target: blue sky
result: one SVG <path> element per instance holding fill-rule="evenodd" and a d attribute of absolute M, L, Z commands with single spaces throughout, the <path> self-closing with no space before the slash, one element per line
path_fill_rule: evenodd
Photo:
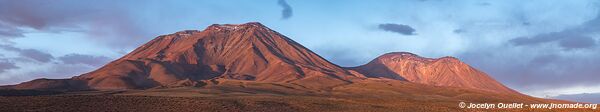
<path fill-rule="evenodd" d="M 201 30 L 211 24 L 259 22 L 291 38 L 333 62 L 342 66 L 355 66 L 363 64 L 380 55 L 388 52 L 405 51 L 411 52 L 427 57 L 454 56 L 483 71 L 510 87 L 530 95 L 541 97 L 564 95 L 575 95 L 592 96 L 600 94 L 600 47 L 600 2 L 593 0 L 387 0 L 370 1 L 358 0 L 261 0 L 257 1 L 243 0 L 150 0 L 146 1 L 120 0 L 87 1 L 83 0 L 0 0 L 0 84 L 13 84 L 41 77 L 54 78 L 67 78 L 96 69 L 104 64 L 125 54 L 140 45 L 159 35 L 190 29 Z"/>

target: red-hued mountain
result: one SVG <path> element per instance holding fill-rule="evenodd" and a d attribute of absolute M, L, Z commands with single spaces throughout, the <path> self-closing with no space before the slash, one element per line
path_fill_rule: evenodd
<path fill-rule="evenodd" d="M 349 68 L 367 77 L 378 77 L 402 80 L 428 85 L 457 87 L 478 89 L 496 92 L 507 93 L 519 93 L 506 87 L 489 76 L 485 73 L 478 70 L 468 65 L 453 57 L 444 57 L 435 59 L 431 58 L 426 58 L 407 52 L 392 52 L 380 56 L 364 65 Z"/>
<path fill-rule="evenodd" d="M 71 78 L 77 82 L 84 82 L 91 89 L 140 89 L 164 86 L 192 86 L 201 85 L 212 79 L 228 79 L 247 80 L 261 82 L 277 82 L 297 84 L 311 88 L 319 88 L 349 83 L 349 78 L 353 77 L 350 73 L 338 66 L 329 62 L 308 49 L 279 33 L 268 28 L 257 22 L 251 22 L 244 24 L 214 24 L 201 31 L 189 30 L 160 36 L 141 46 L 125 56 L 106 65 L 97 70 Z M 40 84 L 48 85 L 47 82 L 34 81 L 21 84 L 22 88 L 44 88 Z M 52 81 L 61 83 L 52 85 L 67 84 L 74 81 Z"/>
<path fill-rule="evenodd" d="M 301 86 L 306 89 L 317 89 L 329 88 L 341 85 L 364 82 L 370 77 L 381 77 L 436 86 L 446 86 L 478 89 L 504 93 L 517 93 L 499 83 L 487 75 L 454 58 L 448 57 L 436 59 L 425 58 L 409 53 L 389 53 L 379 57 L 369 63 L 362 66 L 345 69 L 326 60 L 308 49 L 279 33 L 268 28 L 256 22 L 241 24 L 213 24 L 202 31 L 190 30 L 178 32 L 172 34 L 159 36 L 119 59 L 109 63 L 97 70 L 68 79 L 39 79 L 12 86 L 17 89 L 60 89 L 77 90 L 86 89 L 99 90 L 122 89 L 144 89 L 162 87 L 203 86 L 209 84 L 217 84 L 225 80 L 236 80 L 266 83 L 291 84 Z"/>
<path fill-rule="evenodd" d="M 499 111 L 492 109 L 479 110 L 458 108 L 458 102 L 505 103 L 569 103 L 564 101 L 559 101 L 536 98 L 521 94 L 506 87 L 485 74 L 452 57 L 446 57 L 435 59 L 421 57 L 414 54 L 403 52 L 390 53 L 383 55 L 364 65 L 350 68 L 342 68 L 328 61 L 301 45 L 259 23 L 252 22 L 243 24 L 214 24 L 201 31 L 190 30 L 157 37 L 126 55 L 96 70 L 68 79 L 38 79 L 16 85 L 0 86 L 0 111 L 28 111 L 32 110 L 49 111 L 71 111 L 75 110 L 90 111 L 138 110 L 145 111 L 315 111 L 409 111 Z M 27 97 L 9 97 L 11 96 L 29 96 Z M 533 111 L 526 108 L 522 111 Z"/>

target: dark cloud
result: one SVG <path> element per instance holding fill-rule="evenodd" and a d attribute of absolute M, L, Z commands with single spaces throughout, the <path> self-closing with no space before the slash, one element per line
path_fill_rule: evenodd
<path fill-rule="evenodd" d="M 481 3 L 477 3 L 477 5 L 484 6 L 490 6 L 491 4 L 492 3 L 484 2 L 479 2 Z"/>
<path fill-rule="evenodd" d="M 282 19 L 289 19 L 292 15 L 293 14 L 292 11 L 292 7 L 284 0 L 278 0 L 278 5 L 282 7 L 283 8 L 282 11 Z"/>
<path fill-rule="evenodd" d="M 14 27 L 26 27 L 33 28 L 39 30 L 43 30 L 47 29 L 51 26 L 66 25 L 74 21 L 77 17 L 71 15 L 82 15 L 88 12 L 92 11 L 87 8 L 82 8 L 79 10 L 71 10 L 68 8 L 77 7 L 75 4 L 67 4 L 68 0 L 48 1 L 24 0 L 18 1 L 0 1 L 0 16 L 0 21 L 5 23 Z"/>
<path fill-rule="evenodd" d="M 580 94 L 565 94 L 553 97 L 551 98 L 573 101 L 588 103 L 600 103 L 600 93 L 584 93 Z"/>
<path fill-rule="evenodd" d="M 116 3 L 109 1 L 90 1 L 68 0 L 38 1 L 40 0 L 20 0 L 16 1 L 6 0 L 0 0 L 0 29 L 0 37 L 7 37 L 11 38 L 18 37 L 22 37 L 24 32 L 19 29 L 30 28 L 42 32 L 49 32 L 56 33 L 64 31 L 74 31 L 84 33 L 87 37 L 92 39 L 97 42 L 118 48 L 129 47 L 134 47 L 145 40 L 139 37 L 150 37 L 148 33 L 144 31 L 132 20 L 131 16 L 124 5 L 134 1 L 125 1 Z"/>
<path fill-rule="evenodd" d="M 111 58 L 103 56 L 97 56 L 78 54 L 70 54 L 57 58 L 60 60 L 64 63 L 67 64 L 86 64 L 92 66 L 97 67 L 101 66 L 105 64 L 111 60 Z"/>
<path fill-rule="evenodd" d="M 529 63 L 532 65 L 546 65 L 554 62 L 558 60 L 559 58 L 560 60 L 560 56 L 555 55 L 551 54 L 553 55 L 544 55 L 538 56 L 532 59 Z"/>
<path fill-rule="evenodd" d="M 19 51 L 20 55 L 26 57 L 33 59 L 37 61 L 44 62 L 48 62 L 55 58 L 51 55 L 47 53 L 39 51 L 40 50 L 30 49 L 21 49 L 23 50 Z"/>
<path fill-rule="evenodd" d="M 558 42 L 558 43 L 562 48 L 569 49 L 587 48 L 591 48 L 597 45 L 595 39 L 591 37 L 583 35 L 580 34 L 582 33 L 575 33 L 563 31 L 564 32 L 555 32 L 543 34 L 540 34 L 533 37 L 521 37 L 509 40 L 510 43 L 517 46 L 528 46 L 535 45 L 552 42 Z"/>
<path fill-rule="evenodd" d="M 591 48 L 595 46 L 596 46 L 596 40 L 591 37 L 585 36 L 576 36 L 568 39 L 564 39 L 560 41 L 559 40 L 559 45 L 564 48 L 569 49 L 587 48 Z"/>
<path fill-rule="evenodd" d="M 598 77 L 598 73 L 600 73 L 600 65 L 596 64 L 600 62 L 600 57 L 596 57 L 597 53 L 594 53 L 590 56 L 571 54 L 564 55 L 559 52 L 548 51 L 547 49 L 533 48 L 529 48 L 522 51 L 515 51 L 504 48 L 481 48 L 481 50 L 475 50 L 458 55 L 459 58 L 464 60 L 465 62 L 478 69 L 487 73 L 496 79 L 514 89 L 531 91 L 549 89 L 564 88 L 576 86 L 596 86 L 600 77 Z"/>
<path fill-rule="evenodd" d="M 2 73 L 6 71 L 6 70 L 13 69 L 17 69 L 20 67 L 16 66 L 16 64 L 5 59 L 0 59 L 0 73 Z"/>
<path fill-rule="evenodd" d="M 453 32 L 458 34 L 459 33 L 463 33 L 467 31 L 463 29 L 456 29 L 454 30 L 453 31 Z"/>
<path fill-rule="evenodd" d="M 387 31 L 398 33 L 405 35 L 415 35 L 415 29 L 407 25 L 399 24 L 388 23 L 386 24 L 380 24 L 379 23 L 378 28 L 382 30 Z"/>
<path fill-rule="evenodd" d="M 33 49 L 25 49 L 17 48 L 12 46 L 6 45 L 0 45 L 0 49 L 3 49 L 9 51 L 17 52 L 20 56 L 35 60 L 41 62 L 48 62 L 50 61 L 55 58 L 50 54 L 48 54 L 48 53 Z"/>
<path fill-rule="evenodd" d="M 560 31 L 547 33 L 539 34 L 529 37 L 520 37 L 509 40 L 512 45 L 519 46 L 530 46 L 542 44 L 555 42 L 559 44 L 563 48 L 567 50 L 574 49 L 587 48 L 591 48 L 596 46 L 597 44 L 596 40 L 592 37 L 588 36 L 591 34 L 600 33 L 600 11 L 599 14 L 593 19 L 583 23 L 579 26 L 565 29 Z"/>
<path fill-rule="evenodd" d="M 2 23 L 1 21 L 0 24 L 0 39 L 3 38 L 12 38 L 21 37 L 25 36 L 22 34 L 25 33 L 21 30 Z"/>

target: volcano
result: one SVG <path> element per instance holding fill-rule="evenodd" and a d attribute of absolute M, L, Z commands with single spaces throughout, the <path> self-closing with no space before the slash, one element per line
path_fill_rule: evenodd
<path fill-rule="evenodd" d="M 209 26 L 202 31 L 192 30 L 182 31 L 171 34 L 159 36 L 134 50 L 130 53 L 94 71 L 67 79 L 38 79 L 13 86 L 13 88 L 22 89 L 97 90 L 137 89 L 184 87 L 199 87 L 218 83 L 223 80 L 248 81 L 262 83 L 273 83 L 297 85 L 307 89 L 315 90 L 330 89 L 337 86 L 363 82 L 372 78 L 384 78 L 433 86 L 456 87 L 489 91 L 503 93 L 518 94 L 518 92 L 506 87 L 484 73 L 452 57 L 445 57 L 436 59 L 426 58 L 407 52 L 395 52 L 385 54 L 362 66 L 344 68 L 330 62 L 303 46 L 287 37 L 257 22 L 252 22 L 243 24 L 214 24 Z"/>
<path fill-rule="evenodd" d="M 487 75 L 487 74 L 476 69 L 462 62 L 456 58 L 450 56 L 439 58 L 425 58 L 409 52 L 392 52 L 380 56 L 364 65 L 349 68 L 367 77 L 380 78 L 386 78 L 400 80 L 429 85 L 468 88 L 490 91 L 504 93 L 514 93 L 518 94 L 519 93 L 503 85 Z"/>
<path fill-rule="evenodd" d="M 268 28 L 257 21 L 243 24 L 213 24 L 202 31 L 190 30 L 159 36 L 119 59 L 109 63 L 97 70 L 65 80 L 40 79 L 18 85 L 15 88 L 42 89 L 53 89 L 57 88 L 74 89 L 88 88 L 97 90 L 114 89 L 143 89 L 156 87 L 187 86 L 196 86 L 208 83 L 215 79 L 230 79 L 263 82 L 279 82 L 297 84 L 309 87 L 318 88 L 350 83 L 352 75 L 342 68 L 326 60 L 303 46 L 279 33 Z M 77 85 L 84 82 L 85 86 Z"/>

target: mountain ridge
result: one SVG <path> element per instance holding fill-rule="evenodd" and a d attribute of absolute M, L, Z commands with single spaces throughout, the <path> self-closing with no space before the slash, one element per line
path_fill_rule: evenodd
<path fill-rule="evenodd" d="M 461 61 L 457 58 L 449 56 L 446 56 L 438 58 L 427 58 L 408 52 L 392 52 L 390 53 L 386 53 L 374 59 L 366 64 L 355 67 L 350 67 L 348 68 L 364 75 L 367 77 L 380 78 L 387 78 L 412 82 L 430 85 L 440 86 L 460 87 L 507 93 L 521 94 L 501 84 L 485 73 L 480 71 Z"/>
<path fill-rule="evenodd" d="M 347 84 L 362 82 L 371 78 L 386 78 L 436 86 L 462 87 L 507 93 L 518 93 L 497 82 L 486 74 L 473 68 L 454 57 L 427 58 L 408 52 L 395 52 L 387 53 L 362 66 L 354 67 L 341 67 L 329 61 L 289 38 L 257 22 L 250 22 L 243 24 L 212 24 L 201 31 L 197 30 L 186 30 L 156 37 L 124 56 L 107 64 L 99 69 L 68 79 L 40 79 L 15 85 L 13 88 L 20 89 L 55 89 L 78 90 L 86 89 L 99 90 L 124 89 L 146 89 L 160 87 L 175 87 L 190 86 L 199 87 L 212 84 L 216 84 L 221 80 L 240 80 L 270 83 L 286 83 L 300 85 L 306 88 L 319 90 Z M 454 66 L 445 66 L 445 62 L 458 65 L 466 70 L 465 74 L 477 74 L 472 76 L 483 79 L 487 82 L 493 86 L 478 86 L 461 81 L 465 78 L 446 78 L 438 84 L 427 80 L 422 81 L 419 73 L 407 68 L 420 66 L 402 66 L 398 69 L 390 69 L 386 63 L 396 61 L 408 62 L 413 65 L 423 65 L 439 63 L 437 67 L 445 68 L 446 72 L 453 72 L 458 70 L 446 69 Z M 487 85 L 477 80 L 468 80 L 478 84 Z M 397 71 L 411 71 L 404 73 L 400 73 Z M 436 72 L 430 73 L 445 74 Z M 413 75 L 403 75 L 409 73 Z M 461 75 L 456 73 L 451 75 Z M 377 64 L 372 66 L 368 64 Z"/>

